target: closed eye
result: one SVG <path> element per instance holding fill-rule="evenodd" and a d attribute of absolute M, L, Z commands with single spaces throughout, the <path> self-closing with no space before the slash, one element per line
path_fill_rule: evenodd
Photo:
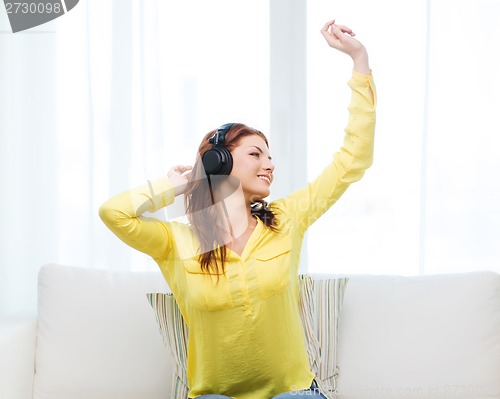
<path fill-rule="evenodd" d="M 255 152 L 249 154 L 252 156 L 256 156 L 257 158 L 261 155 L 259 153 Z"/>

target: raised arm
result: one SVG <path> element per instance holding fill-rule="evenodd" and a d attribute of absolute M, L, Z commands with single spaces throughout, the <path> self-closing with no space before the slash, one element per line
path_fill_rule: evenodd
<path fill-rule="evenodd" d="M 304 233 L 310 225 L 333 205 L 351 184 L 361 178 L 366 170 L 372 163 L 374 139 L 376 95 L 375 87 L 368 61 L 368 55 L 364 46 L 356 39 L 352 30 L 344 26 L 335 25 L 333 21 L 328 21 L 321 30 L 329 46 L 349 55 L 353 61 L 353 67 L 352 76 L 348 83 L 352 91 L 351 100 L 349 107 L 349 117 L 346 129 L 343 146 L 334 154 L 332 163 L 326 167 L 316 179 L 305 187 L 280 200 L 276 201 L 271 204 L 278 213 L 284 214 L 284 219 L 295 225 Z"/>
<path fill-rule="evenodd" d="M 173 244 L 173 238 L 169 223 L 163 222 L 157 219 L 141 216 L 145 212 L 154 212 L 173 203 L 175 196 L 183 193 L 187 182 L 190 166 L 177 165 L 171 168 L 165 177 L 122 193 L 110 199 L 101 205 L 99 209 L 99 214 L 102 220 L 106 225 L 117 237 L 128 245 L 155 258 L 159 258 L 169 252 Z"/>

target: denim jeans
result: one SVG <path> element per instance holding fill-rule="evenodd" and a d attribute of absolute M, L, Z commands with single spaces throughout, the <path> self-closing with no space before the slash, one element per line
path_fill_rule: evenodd
<path fill-rule="evenodd" d="M 327 398 L 320 392 L 318 388 L 315 380 L 313 380 L 310 388 L 303 390 L 292 390 L 288 392 L 284 392 L 277 395 L 271 399 L 325 399 Z M 231 399 L 231 397 L 225 395 L 215 394 L 204 394 L 195 398 L 198 399 Z"/>

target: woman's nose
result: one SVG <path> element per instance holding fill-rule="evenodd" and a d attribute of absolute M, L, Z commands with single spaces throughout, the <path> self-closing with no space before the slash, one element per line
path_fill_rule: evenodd
<path fill-rule="evenodd" d="M 272 160 L 268 160 L 263 166 L 263 168 L 271 173 L 273 173 L 273 172 L 275 168 L 274 164 L 270 161 Z"/>

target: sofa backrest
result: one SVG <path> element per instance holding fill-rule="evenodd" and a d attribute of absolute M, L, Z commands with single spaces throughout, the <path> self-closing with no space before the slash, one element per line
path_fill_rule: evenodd
<path fill-rule="evenodd" d="M 500 275 L 490 272 L 416 277 L 350 275 L 341 312 L 338 354 L 338 399 L 399 398 L 471 398 L 478 399 L 500 397 Z M 34 399 L 168 399 L 171 388 L 172 364 L 169 353 L 163 342 L 152 310 L 144 294 L 151 292 L 167 292 L 168 288 L 160 272 L 143 273 L 113 272 L 56 265 L 42 267 L 39 276 L 39 306 Z M 338 276 L 312 274 L 313 278 Z"/>
<path fill-rule="evenodd" d="M 414 277 L 388 276 L 350 276 L 349 283 L 346 288 L 340 320 L 338 355 L 338 399 L 399 398 L 461 398 L 465 399 L 500 398 L 500 275 L 492 272 L 469 273 Z"/>
<path fill-rule="evenodd" d="M 160 272 L 142 273 L 114 272 L 57 265 L 43 266 L 39 274 L 37 347 L 36 352 L 36 371 L 34 385 L 34 399 L 138 399 L 168 399 L 172 374 L 171 359 L 161 337 L 152 311 L 145 294 L 149 292 L 166 292 L 168 288 Z"/>

